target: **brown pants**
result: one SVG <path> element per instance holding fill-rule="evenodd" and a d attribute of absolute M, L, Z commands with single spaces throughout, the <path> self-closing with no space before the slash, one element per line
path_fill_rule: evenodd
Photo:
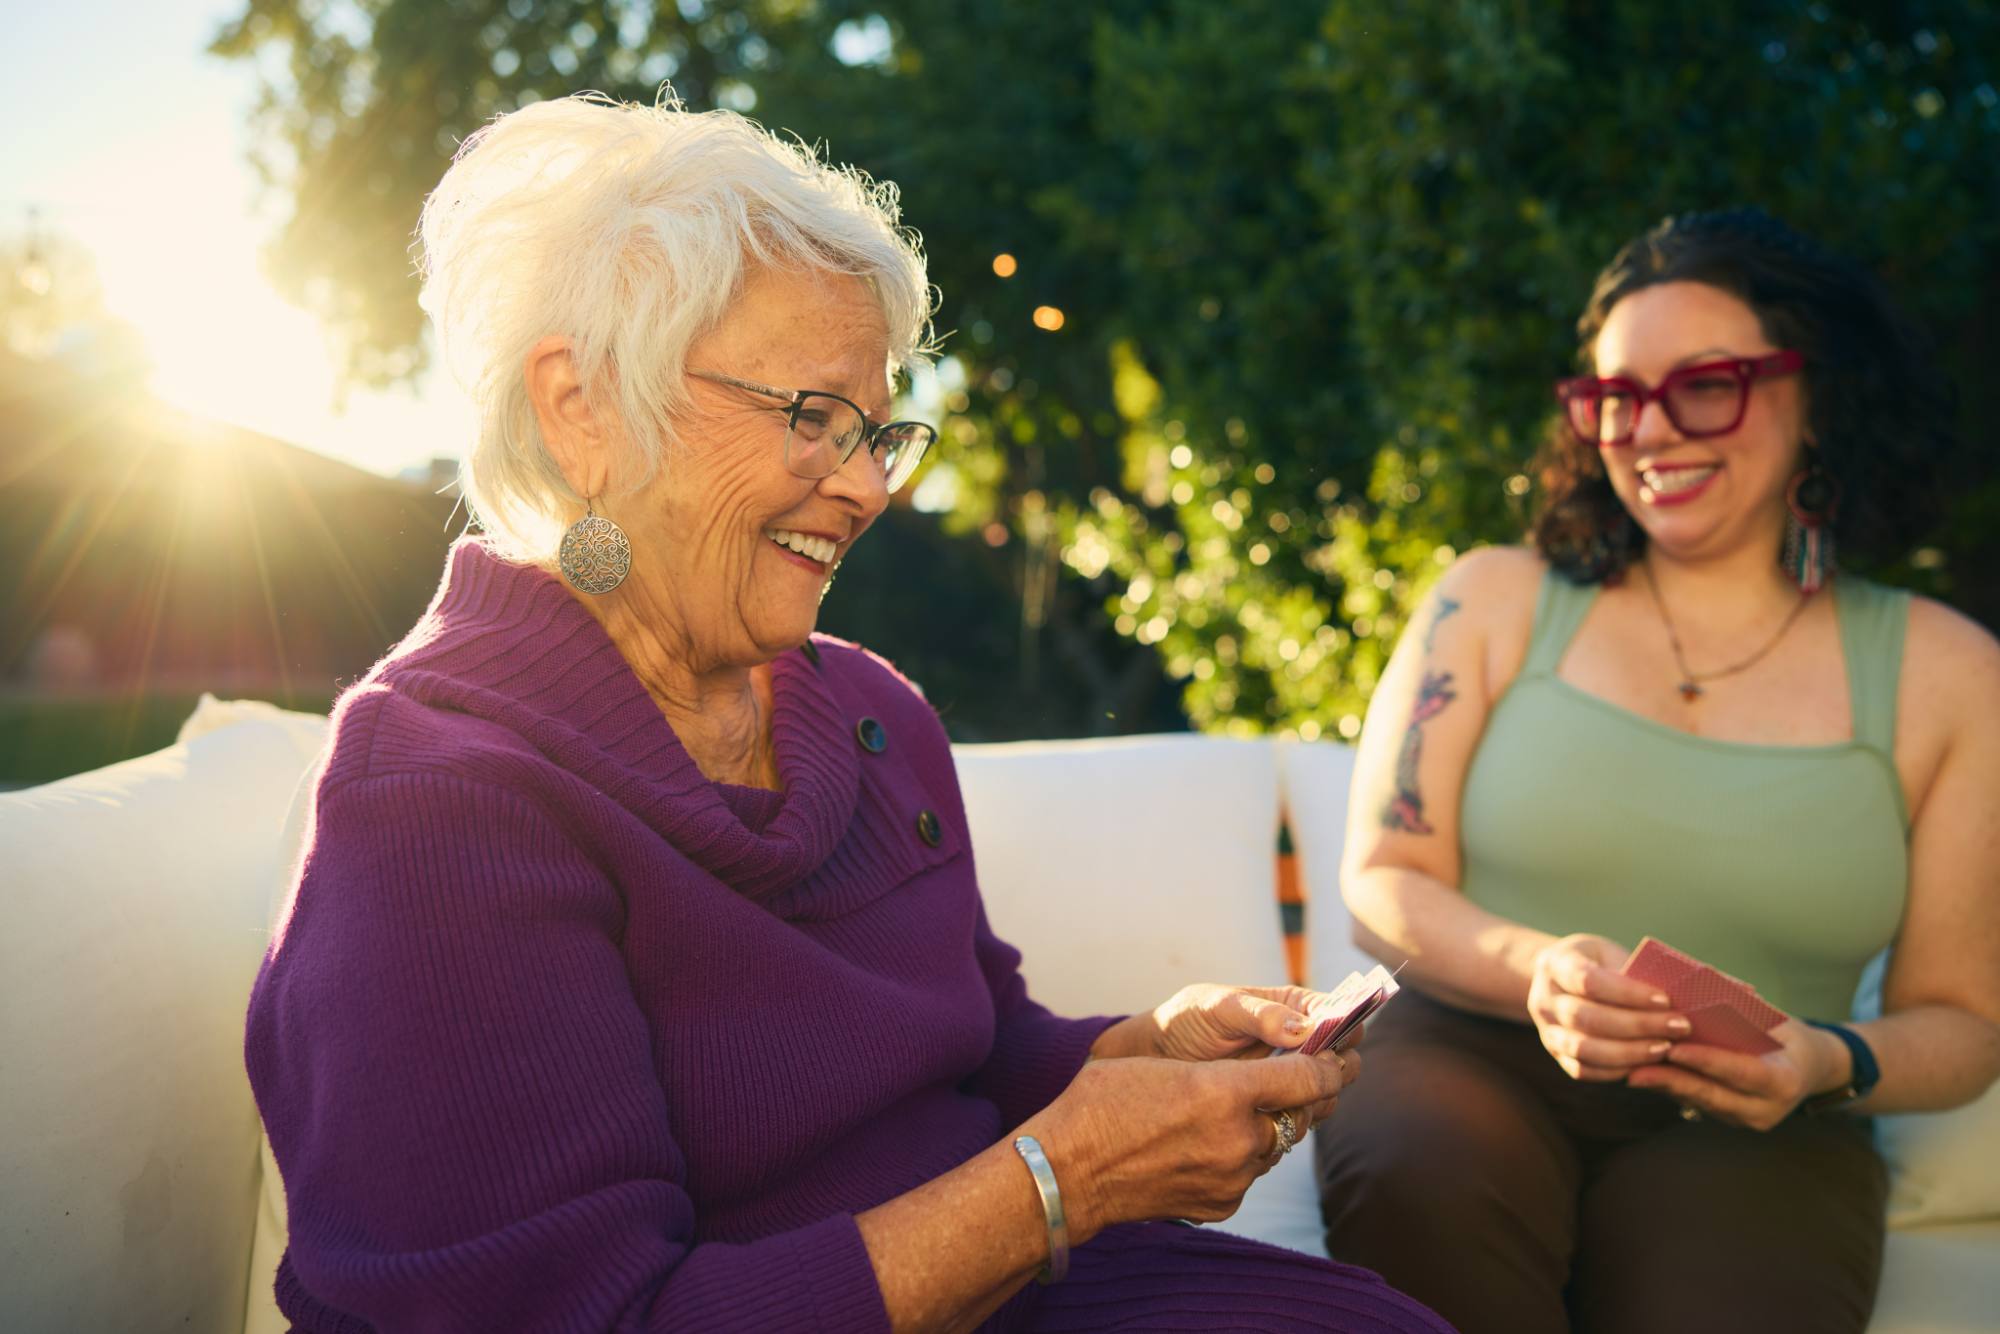
<path fill-rule="evenodd" d="M 1657 1092 L 1573 1081 L 1548 1057 L 1532 1027 L 1463 1013 L 1406 989 L 1373 1025 L 1365 1046 L 1365 1073 L 1314 1139 L 1328 1249 L 1334 1259 L 1374 1270 L 1469 1334 L 1577 1331 L 1586 1334 L 1864 1331 L 1873 1305 L 1881 1264 L 1887 1181 L 1867 1123 L 1847 1116 L 1793 1117 L 1769 1133 L 1681 1119 L 1675 1105 Z"/>

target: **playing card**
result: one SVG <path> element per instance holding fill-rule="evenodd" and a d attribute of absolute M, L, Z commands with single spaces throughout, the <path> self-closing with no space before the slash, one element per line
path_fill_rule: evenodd
<path fill-rule="evenodd" d="M 1626 974 L 1661 987 L 1680 1009 L 1697 1009 L 1712 1004 L 1728 1004 L 1743 1012 L 1745 1017 L 1764 1029 L 1784 1021 L 1785 1016 L 1766 1004 L 1748 984 L 1680 952 L 1650 936 L 1643 941 L 1625 967 Z"/>
<path fill-rule="evenodd" d="M 1386 1003 L 1388 995 L 1378 989 L 1369 996 L 1335 1028 L 1325 1045 L 1337 1051 L 1345 1051 L 1360 1037 L 1366 1021 Z"/>
<path fill-rule="evenodd" d="M 1705 968 L 1701 975 L 1692 976 L 1681 985 L 1685 995 L 1679 1002 L 1697 1010 L 1709 1004 L 1723 1004 L 1737 1012 L 1759 1031 L 1766 1031 L 1784 1022 L 1788 1016 L 1766 1003 L 1749 985 L 1716 970 Z"/>
<path fill-rule="evenodd" d="M 1779 1044 L 1765 1035 L 1787 1017 L 1759 997 L 1750 985 L 1647 936 L 1640 944 L 1623 969 L 1625 974 L 1660 988 L 1694 1026 L 1689 1039 L 1754 1055 L 1778 1049 Z"/>
<path fill-rule="evenodd" d="M 1378 965 L 1367 974 L 1351 973 L 1311 1014 L 1316 1026 L 1297 1051 L 1306 1056 L 1329 1048 L 1344 1049 L 1357 1037 L 1365 1021 L 1400 990 L 1395 975 Z"/>
<path fill-rule="evenodd" d="M 1364 1005 L 1370 996 L 1361 974 L 1352 974 L 1308 1015 L 1315 1027 L 1297 1051 L 1310 1056 L 1325 1048 L 1342 1028 L 1346 1021 Z"/>
<path fill-rule="evenodd" d="M 1690 972 L 1702 967 L 1699 962 L 1652 937 L 1648 936 L 1640 942 L 1622 970 L 1624 974 L 1667 991 Z"/>
<path fill-rule="evenodd" d="M 1780 1049 L 1781 1045 L 1732 1006 L 1719 1003 L 1687 1011 L 1691 1031 L 1687 1040 L 1750 1055 L 1762 1055 Z"/>

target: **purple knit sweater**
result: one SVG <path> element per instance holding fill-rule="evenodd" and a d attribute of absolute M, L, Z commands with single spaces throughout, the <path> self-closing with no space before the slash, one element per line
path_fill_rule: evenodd
<path fill-rule="evenodd" d="M 946 735 L 919 693 L 877 657 L 826 637 L 775 662 L 773 732 L 783 794 L 709 783 L 595 620 L 551 577 L 460 541 L 432 607 L 402 644 L 339 703 L 303 867 L 250 999 L 247 1068 L 288 1193 L 290 1245 L 276 1279 L 279 1307 L 304 1331 L 451 1330 L 886 1329 L 888 1318 L 853 1216 L 963 1163 L 1061 1092 L 1109 1020 L 1060 1020 L 1027 998 L 1015 952 L 987 928 Z"/>

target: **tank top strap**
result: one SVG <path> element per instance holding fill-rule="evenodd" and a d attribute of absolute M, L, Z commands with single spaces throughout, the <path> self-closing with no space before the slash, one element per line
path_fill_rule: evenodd
<path fill-rule="evenodd" d="M 1909 592 L 1887 588 L 1843 573 L 1832 582 L 1848 679 L 1854 740 L 1893 760 L 1898 692 L 1910 602 Z"/>
<path fill-rule="evenodd" d="M 1574 583 L 1553 569 L 1546 570 L 1539 589 L 1529 645 L 1520 673 L 1521 678 L 1553 676 L 1569 644 L 1596 599 L 1599 586 Z"/>

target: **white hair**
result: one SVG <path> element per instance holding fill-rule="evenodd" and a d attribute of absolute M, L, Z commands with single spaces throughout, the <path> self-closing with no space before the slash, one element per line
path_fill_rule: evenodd
<path fill-rule="evenodd" d="M 636 488 L 652 478 L 674 441 L 672 421 L 688 407 L 683 371 L 688 347 L 723 319 L 753 265 L 856 276 L 871 288 L 886 315 L 892 366 L 908 372 L 926 359 L 932 295 L 918 237 L 900 226 L 896 187 L 852 168 L 829 165 L 810 146 L 785 140 L 729 110 L 692 113 L 668 96 L 650 108 L 591 93 L 535 104 L 498 118 L 467 139 L 424 207 L 419 228 L 422 305 L 433 322 L 443 359 L 475 403 L 479 436 L 459 472 L 463 493 L 491 543 L 514 560 L 546 561 L 581 504 L 544 446 L 523 371 L 527 354 L 545 334 L 564 335 L 592 406 L 614 410 L 636 455 L 622 473 Z"/>

